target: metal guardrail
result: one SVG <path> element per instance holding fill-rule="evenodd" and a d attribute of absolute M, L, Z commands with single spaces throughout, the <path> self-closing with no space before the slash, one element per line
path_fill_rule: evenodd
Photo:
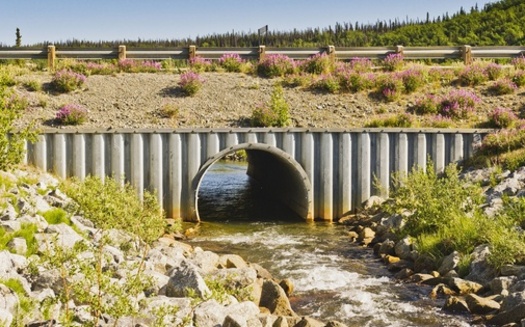
<path fill-rule="evenodd" d="M 323 52 L 329 55 L 335 60 L 349 60 L 355 58 L 382 59 L 393 53 L 402 53 L 405 59 L 428 59 L 432 60 L 443 59 L 449 59 L 462 60 L 465 64 L 469 64 L 475 59 L 490 59 L 513 58 L 525 55 L 525 46 L 516 46 L 472 47 L 467 45 L 450 47 L 406 47 L 402 46 L 390 47 L 349 47 L 337 48 L 331 46 L 316 48 L 279 48 L 262 46 L 249 48 L 198 48 L 194 46 L 179 48 L 129 48 L 122 45 L 115 48 L 106 49 L 78 48 L 56 49 L 54 45 L 39 49 L 0 48 L 0 59 L 48 59 L 49 68 L 54 68 L 55 60 L 69 58 L 89 60 L 100 59 L 115 59 L 160 60 L 170 59 L 187 60 L 197 57 L 214 60 L 226 54 L 239 54 L 243 59 L 252 60 L 261 60 L 264 56 L 278 54 L 287 56 L 292 59 L 304 59 Z"/>

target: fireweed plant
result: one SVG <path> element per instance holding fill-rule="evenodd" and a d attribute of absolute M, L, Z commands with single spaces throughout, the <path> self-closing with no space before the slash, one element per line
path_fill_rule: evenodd
<path fill-rule="evenodd" d="M 178 84 L 186 95 L 191 96 L 195 95 L 200 89 L 201 88 L 204 81 L 204 79 L 197 73 L 192 71 L 188 71 L 180 75 L 180 80 Z"/>
<path fill-rule="evenodd" d="M 277 54 L 275 55 L 266 55 L 262 61 L 258 64 L 257 68 L 257 72 L 260 76 L 268 78 L 280 77 L 284 77 L 286 75 L 295 73 L 296 68 L 296 64 L 293 60 L 288 57 L 284 55 Z"/>
<path fill-rule="evenodd" d="M 239 55 L 240 54 L 232 53 L 230 54 L 225 54 L 220 57 L 222 58 L 219 58 L 219 62 L 220 66 L 224 68 L 227 72 L 241 72 L 244 61 Z"/>
<path fill-rule="evenodd" d="M 52 86 L 57 92 L 66 93 L 76 90 L 82 87 L 86 80 L 86 76 L 82 74 L 77 73 L 67 69 L 63 69 L 56 72 L 53 77 L 51 83 Z"/>
<path fill-rule="evenodd" d="M 382 65 L 385 71 L 387 71 L 391 72 L 398 71 L 402 69 L 404 65 L 404 58 L 402 54 L 400 53 L 391 53 L 386 56 L 382 63 Z"/>
<path fill-rule="evenodd" d="M 81 105 L 73 104 L 66 104 L 59 109 L 56 115 L 57 122 L 63 125 L 80 125 L 86 121 L 88 114 L 88 110 Z"/>

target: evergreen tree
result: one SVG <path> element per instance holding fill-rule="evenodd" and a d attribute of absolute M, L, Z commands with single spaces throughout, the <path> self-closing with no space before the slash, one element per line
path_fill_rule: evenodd
<path fill-rule="evenodd" d="M 21 37 L 20 29 L 18 28 L 16 28 L 16 43 L 15 41 L 16 47 L 21 47 L 22 41 L 21 42 L 22 35 Z"/>

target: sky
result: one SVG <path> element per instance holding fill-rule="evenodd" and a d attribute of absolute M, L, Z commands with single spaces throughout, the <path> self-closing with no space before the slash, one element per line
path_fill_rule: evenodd
<path fill-rule="evenodd" d="M 321 0 L 267 0 L 263 1 L 241 0 L 120 0 L 0 0 L 0 44 L 14 46 L 16 28 L 20 28 L 23 46 L 48 41 L 52 43 L 74 39 L 94 41 L 104 40 L 169 39 L 193 38 L 200 36 L 230 32 L 254 32 L 267 24 L 270 31 L 290 31 L 295 28 L 299 30 L 310 28 L 334 26 L 336 22 L 343 23 L 374 23 L 379 20 L 425 19 L 428 11 L 430 17 L 437 17 L 447 12 L 451 15 L 462 7 L 467 11 L 478 3 L 480 10 L 486 4 L 495 0 Z"/>

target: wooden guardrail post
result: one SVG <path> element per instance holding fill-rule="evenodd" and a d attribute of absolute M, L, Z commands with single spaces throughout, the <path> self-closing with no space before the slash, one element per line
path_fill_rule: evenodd
<path fill-rule="evenodd" d="M 125 60 L 127 55 L 126 52 L 126 46 L 124 45 L 119 45 L 118 52 L 118 60 L 121 61 L 121 60 Z"/>
<path fill-rule="evenodd" d="M 193 60 L 196 56 L 196 46 L 194 45 L 190 45 L 188 51 L 188 57 L 189 55 L 188 59 L 190 60 Z"/>
<path fill-rule="evenodd" d="M 264 61 L 265 55 L 265 46 L 263 45 L 259 45 L 258 54 L 259 55 L 258 60 L 260 63 L 263 59 Z"/>
<path fill-rule="evenodd" d="M 55 70 L 56 50 L 54 45 L 49 45 L 48 48 L 48 68 L 50 71 L 54 71 Z"/>
<path fill-rule="evenodd" d="M 462 46 L 462 57 L 465 65 L 470 65 L 472 62 L 472 50 L 471 46 L 467 45 L 463 45 L 465 46 Z"/>
<path fill-rule="evenodd" d="M 404 51 L 404 47 L 401 45 L 397 45 L 396 48 L 396 53 L 399 54 L 403 55 Z"/>
<path fill-rule="evenodd" d="M 336 56 L 335 55 L 335 46 L 331 45 L 326 48 L 326 52 L 330 59 L 332 63 L 335 63 Z"/>

